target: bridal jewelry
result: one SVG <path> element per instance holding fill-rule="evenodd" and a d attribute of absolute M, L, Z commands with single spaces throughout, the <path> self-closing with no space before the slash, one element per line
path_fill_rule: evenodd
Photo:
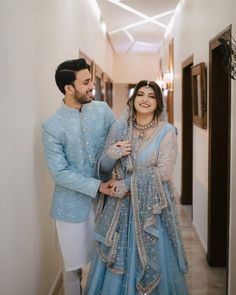
<path fill-rule="evenodd" d="M 143 138 L 145 135 L 145 130 L 156 126 L 157 123 L 156 123 L 155 119 L 154 119 L 146 125 L 142 126 L 138 125 L 136 121 L 136 119 L 133 120 L 133 125 L 136 129 L 140 131 L 139 136 L 139 138 Z"/>

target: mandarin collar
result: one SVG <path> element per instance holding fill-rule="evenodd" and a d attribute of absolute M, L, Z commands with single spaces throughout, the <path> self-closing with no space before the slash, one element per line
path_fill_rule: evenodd
<path fill-rule="evenodd" d="M 63 109 L 64 110 L 68 112 L 75 113 L 82 113 L 82 112 L 84 109 L 84 105 L 82 105 L 81 110 L 80 110 L 76 108 L 69 107 L 69 106 L 65 104 L 64 100 L 62 100 L 62 105 L 61 105 Z"/>

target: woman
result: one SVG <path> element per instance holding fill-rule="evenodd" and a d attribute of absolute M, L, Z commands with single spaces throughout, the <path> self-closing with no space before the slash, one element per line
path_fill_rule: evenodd
<path fill-rule="evenodd" d="M 96 223 L 94 237 L 97 242 L 97 251 L 92 263 L 85 292 L 86 295 L 136 295 L 140 294 L 159 295 L 188 295 L 184 274 L 187 270 L 187 264 L 184 254 L 179 227 L 174 197 L 174 190 L 171 183 L 171 175 L 176 159 L 177 150 L 176 127 L 160 119 L 163 108 L 163 103 L 161 89 L 155 82 L 143 80 L 136 85 L 134 92 L 128 102 L 128 108 L 120 121 L 114 125 L 109 135 L 105 149 L 99 163 L 99 174 L 102 179 L 109 179 L 112 173 L 116 180 L 113 187 L 113 197 L 100 197 L 96 207 Z"/>

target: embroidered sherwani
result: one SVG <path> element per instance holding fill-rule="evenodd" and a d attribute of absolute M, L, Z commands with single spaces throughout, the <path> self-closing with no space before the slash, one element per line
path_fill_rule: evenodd
<path fill-rule="evenodd" d="M 49 171 L 53 178 L 55 185 L 51 209 L 51 216 L 60 221 L 57 225 L 63 222 L 75 224 L 85 222 L 91 210 L 93 201 L 96 196 L 101 180 L 96 179 L 96 162 L 98 157 L 102 151 L 109 129 L 114 119 L 111 110 L 105 102 L 93 101 L 87 104 L 84 104 L 81 111 L 68 107 L 63 103 L 59 110 L 43 124 L 42 131 L 45 154 Z M 71 239 L 71 243 L 75 248 L 71 250 L 69 246 L 62 246 L 67 244 L 69 230 L 67 224 L 64 226 L 60 226 L 59 239 L 64 260 L 68 270 L 75 269 L 81 264 L 81 261 L 87 262 L 87 252 L 80 260 L 81 253 L 72 253 L 79 249 L 76 243 Z M 89 240 L 86 241 L 87 248 L 82 243 L 84 250 L 90 249 Z M 81 229 L 77 229 L 73 232 L 78 233 Z M 76 241 L 83 238 L 81 234 Z M 72 255 L 65 256 L 70 251 Z"/>
<path fill-rule="evenodd" d="M 43 140 L 48 168 L 54 180 L 55 184 L 51 213 L 54 218 L 70 222 L 80 222 L 86 219 L 91 207 L 92 201 L 96 196 L 101 181 L 95 178 L 96 167 L 95 163 L 102 150 L 108 131 L 113 120 L 113 116 L 111 110 L 105 102 L 93 101 L 82 106 L 82 111 L 68 107 L 63 103 L 60 109 L 50 118 L 43 124 Z"/>
<path fill-rule="evenodd" d="M 175 127 L 165 122 L 159 122 L 157 128 L 150 137 L 139 137 L 133 130 L 131 124 L 124 121 L 114 125 L 108 139 L 104 153 L 99 162 L 101 178 L 110 174 L 113 168 L 113 172 L 127 192 L 131 190 L 131 197 L 117 199 L 108 197 L 100 198 L 97 207 L 94 237 L 97 241 L 97 253 L 93 259 L 85 295 L 136 295 L 140 294 L 165 295 L 188 295 L 184 274 L 187 270 L 187 263 L 185 258 L 177 216 L 173 187 L 171 183 L 171 175 L 176 160 L 177 148 Z M 132 141 L 132 151 L 131 156 L 122 158 L 116 161 L 113 157 L 109 147 L 118 141 L 127 139 Z"/>

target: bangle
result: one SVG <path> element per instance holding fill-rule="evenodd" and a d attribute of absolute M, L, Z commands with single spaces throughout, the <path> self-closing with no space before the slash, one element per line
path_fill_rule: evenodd
<path fill-rule="evenodd" d="M 121 148 L 119 148 L 115 146 L 111 146 L 107 151 L 107 155 L 111 158 L 115 160 L 117 160 L 121 158 L 122 158 L 122 152 Z"/>

